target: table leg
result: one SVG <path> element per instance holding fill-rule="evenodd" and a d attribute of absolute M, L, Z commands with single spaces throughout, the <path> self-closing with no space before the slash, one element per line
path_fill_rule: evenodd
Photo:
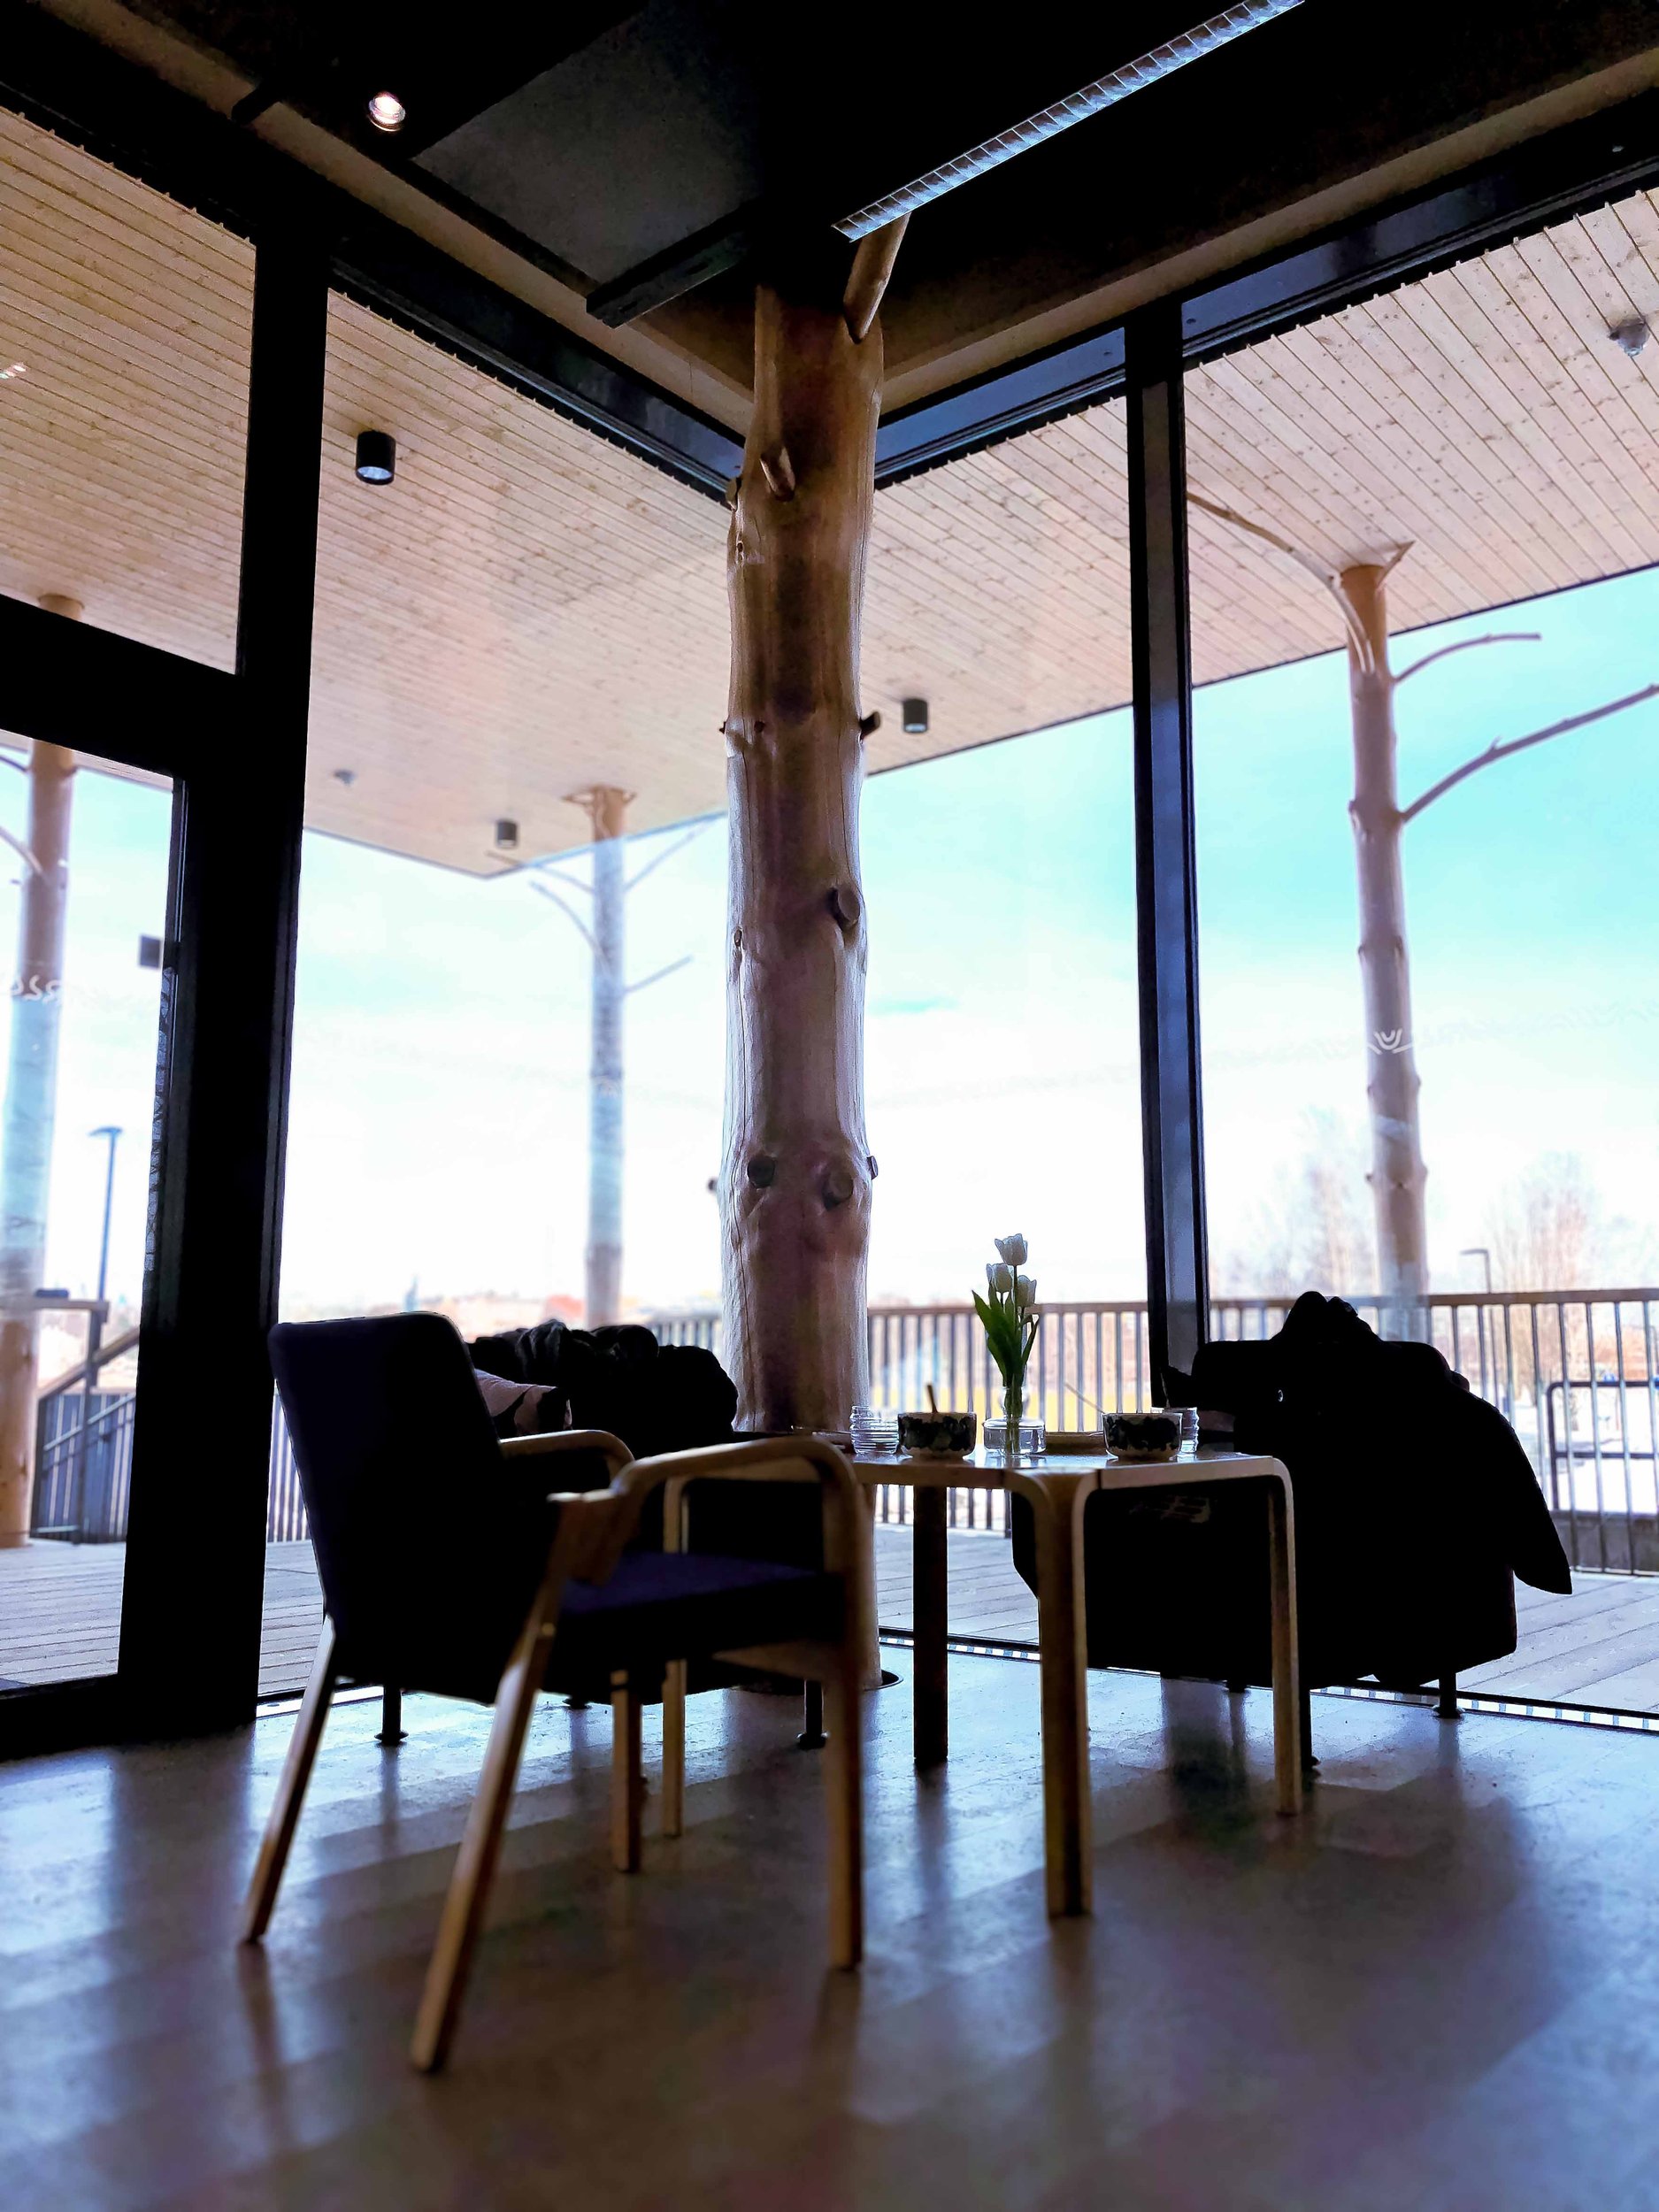
<path fill-rule="evenodd" d="M 1279 1811 L 1284 1815 L 1294 1815 L 1302 1809 L 1303 1701 L 1300 1682 L 1297 1642 L 1294 1517 L 1286 1485 L 1276 1479 L 1269 1483 L 1272 1681 L 1273 1686 L 1275 1767 Z"/>
<path fill-rule="evenodd" d="M 1092 1849 L 1088 1765 L 1086 1655 L 1083 1641 L 1080 1532 L 1085 1488 L 1071 1482 L 1053 1492 L 1035 1474 L 1010 1483 L 1031 1502 L 1035 1524 L 1041 1682 L 1047 1902 L 1051 1917 L 1086 1914 L 1092 1909 Z"/>
<path fill-rule="evenodd" d="M 948 1687 L 948 1573 L 947 1494 L 943 1488 L 918 1485 L 913 1493 L 913 1732 L 915 1763 L 921 1768 L 945 1762 L 949 1747 Z"/>

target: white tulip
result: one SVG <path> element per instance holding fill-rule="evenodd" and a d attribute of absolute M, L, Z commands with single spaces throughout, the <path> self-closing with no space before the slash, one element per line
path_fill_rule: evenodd
<path fill-rule="evenodd" d="M 994 1293 L 1009 1294 L 1014 1289 L 1014 1272 L 1009 1266 L 1003 1264 L 987 1263 L 986 1271 L 989 1286 Z"/>
<path fill-rule="evenodd" d="M 1033 1309 L 1036 1302 L 1036 1286 L 1034 1279 L 1023 1275 L 1018 1275 L 1015 1285 L 1015 1298 L 1018 1308 L 1023 1311 Z"/>
<path fill-rule="evenodd" d="M 995 1240 L 997 1250 L 1003 1261 L 1016 1267 L 1025 1263 L 1028 1257 L 1028 1249 L 1025 1238 L 1019 1233 Z"/>

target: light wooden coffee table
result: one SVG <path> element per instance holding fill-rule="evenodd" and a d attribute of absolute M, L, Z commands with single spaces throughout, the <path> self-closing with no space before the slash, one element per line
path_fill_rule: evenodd
<path fill-rule="evenodd" d="M 1302 1747 L 1295 1621 L 1294 1510 L 1288 1472 L 1273 1458 L 1203 1448 L 1195 1459 L 1154 1464 L 1128 1463 L 1103 1456 L 1054 1455 L 1028 1459 L 1011 1469 L 979 1452 L 964 1463 L 852 1455 L 858 1479 L 872 1491 L 885 1484 L 914 1491 L 914 1746 L 918 1766 L 936 1765 L 948 1755 L 947 1494 L 951 1488 L 1002 1490 L 1029 1501 L 1035 1528 L 1048 1907 L 1054 1916 L 1088 1912 L 1092 1897 L 1082 1524 L 1088 1500 L 1099 1493 L 1148 1489 L 1199 1490 L 1243 1481 L 1262 1484 L 1268 1497 L 1276 1778 L 1279 1812 L 1294 1815 L 1302 1805 Z"/>

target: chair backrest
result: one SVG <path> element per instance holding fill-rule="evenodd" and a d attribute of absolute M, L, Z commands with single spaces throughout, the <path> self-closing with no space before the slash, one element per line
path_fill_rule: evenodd
<path fill-rule="evenodd" d="M 503 1461 L 459 1335 L 443 1317 L 422 1313 L 276 1326 L 269 1344 L 305 1502 L 326 1604 L 338 1640 L 342 1670 L 360 1680 L 491 1700 L 540 1578 L 557 1517 L 543 1496 L 553 1482 L 528 1480 Z"/>

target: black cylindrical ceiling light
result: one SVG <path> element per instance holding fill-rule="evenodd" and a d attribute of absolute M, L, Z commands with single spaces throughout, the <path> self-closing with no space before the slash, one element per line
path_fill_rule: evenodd
<path fill-rule="evenodd" d="M 902 701 L 902 728 L 906 734 L 926 734 L 929 729 L 929 703 L 925 698 L 912 697 Z"/>
<path fill-rule="evenodd" d="M 396 467 L 396 441 L 390 434 L 366 428 L 358 434 L 356 443 L 356 473 L 360 480 L 372 485 L 388 484 L 394 480 Z"/>

